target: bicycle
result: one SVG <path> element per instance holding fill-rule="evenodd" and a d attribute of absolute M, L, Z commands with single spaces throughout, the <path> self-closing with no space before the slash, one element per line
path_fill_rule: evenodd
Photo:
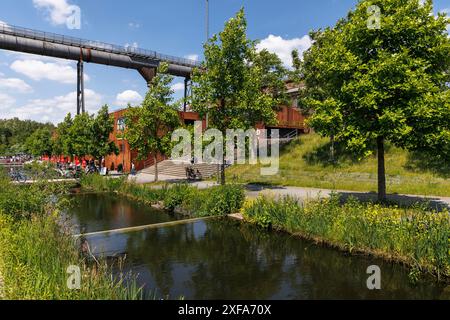
<path fill-rule="evenodd" d="M 18 171 L 15 171 L 10 173 L 10 176 L 12 180 L 13 181 L 21 183 L 25 183 L 27 180 L 27 178 L 23 173 Z"/>

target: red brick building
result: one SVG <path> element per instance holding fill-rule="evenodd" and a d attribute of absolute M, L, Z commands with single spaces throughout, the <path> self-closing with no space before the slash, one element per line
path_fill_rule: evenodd
<path fill-rule="evenodd" d="M 124 115 L 127 109 L 122 109 L 112 113 L 114 120 L 114 130 L 110 136 L 110 139 L 115 142 L 120 151 L 119 155 L 111 155 L 106 157 L 105 162 L 106 167 L 110 170 L 117 170 L 120 165 L 126 173 L 131 171 L 131 164 L 133 161 L 137 170 L 141 170 L 154 164 L 153 157 L 149 156 L 147 159 L 140 161 L 137 160 L 137 152 L 130 149 L 128 142 L 120 137 L 124 127 Z M 291 105 L 284 105 L 279 107 L 277 113 L 278 124 L 275 126 L 267 127 L 262 123 L 256 126 L 259 129 L 280 129 L 280 138 L 292 133 L 297 134 L 308 133 L 309 131 L 305 124 L 306 117 L 298 106 L 297 98 L 299 87 L 295 86 L 291 83 L 286 83 L 287 91 L 290 97 Z M 188 125 L 200 120 L 198 113 L 189 111 L 186 112 L 180 111 L 179 114 L 181 122 Z M 158 162 L 166 158 L 162 155 L 158 155 Z M 206 120 L 203 118 L 203 128 L 207 128 Z"/>

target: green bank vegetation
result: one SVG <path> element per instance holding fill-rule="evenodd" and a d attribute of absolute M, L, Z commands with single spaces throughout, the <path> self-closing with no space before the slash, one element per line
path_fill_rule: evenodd
<path fill-rule="evenodd" d="M 151 205 L 157 205 L 171 212 L 175 212 L 195 217 L 212 216 L 221 216 L 238 212 L 242 206 L 245 199 L 245 194 L 243 186 L 232 184 L 223 185 L 200 190 L 185 183 L 172 185 L 167 184 L 154 186 L 155 185 L 139 185 L 135 183 L 129 182 L 122 178 L 117 179 L 111 178 L 106 178 L 96 175 L 88 175 L 81 178 L 81 186 L 83 191 L 100 192 L 114 192 Z"/>
<path fill-rule="evenodd" d="M 431 211 L 424 207 L 418 206 L 407 208 L 402 208 L 394 206 L 386 207 L 379 204 L 367 203 L 362 203 L 354 199 L 350 199 L 342 205 L 338 196 L 335 195 L 328 199 L 313 200 L 301 203 L 295 198 L 286 197 L 277 201 L 266 197 L 261 197 L 255 200 L 247 201 L 242 210 L 245 220 L 265 228 L 285 231 L 301 237 L 330 245 L 349 252 L 368 254 L 403 263 L 411 267 L 410 277 L 415 281 L 421 272 L 431 273 L 439 280 L 448 281 L 450 277 L 450 217 L 448 211 L 437 212 Z"/>
<path fill-rule="evenodd" d="M 3 299 L 51 300 L 56 299 L 142 299 L 142 293 L 131 276 L 127 281 L 113 277 L 111 268 L 104 260 L 97 258 L 95 263 L 91 257 L 80 254 L 79 247 L 70 233 L 61 224 L 59 217 L 59 208 L 69 205 L 63 197 L 57 197 L 64 194 L 66 190 L 58 185 L 41 183 L 27 186 L 13 185 L 4 179 L 0 177 L 0 273 L 3 279 L 3 287 L 0 291 Z M 79 290 L 72 290 L 68 288 L 67 283 L 69 276 L 67 269 L 70 265 L 79 266 L 81 273 L 81 286 Z"/>

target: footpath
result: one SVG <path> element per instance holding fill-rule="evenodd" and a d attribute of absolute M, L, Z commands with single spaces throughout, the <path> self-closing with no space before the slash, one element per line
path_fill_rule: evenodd
<path fill-rule="evenodd" d="M 302 201 L 314 199 L 330 197 L 333 193 L 340 195 L 343 200 L 353 197 L 361 201 L 377 201 L 377 194 L 374 192 L 363 192 L 343 190 L 338 190 L 311 188 L 284 186 L 276 186 L 252 184 L 245 185 L 247 198 L 256 198 L 261 195 L 270 196 L 276 198 L 281 198 L 285 196 L 289 196 L 294 197 Z M 429 203 L 430 207 L 439 211 L 446 209 L 450 210 L 450 197 L 444 197 L 425 195 L 389 194 L 386 199 L 390 202 L 406 206 L 422 202 Z M 154 182 L 154 176 L 150 174 L 139 174 L 131 178 L 137 183 L 143 184 Z M 198 182 L 189 182 L 189 184 L 200 189 L 205 189 L 217 185 L 215 181 L 200 181 Z M 166 176 L 159 176 L 159 180 L 171 183 L 187 182 L 186 180 L 174 177 Z"/>

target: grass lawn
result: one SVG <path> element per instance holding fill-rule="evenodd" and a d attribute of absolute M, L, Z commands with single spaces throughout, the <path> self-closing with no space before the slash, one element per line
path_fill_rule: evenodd
<path fill-rule="evenodd" d="M 329 139 L 321 137 L 316 134 L 305 135 L 283 147 L 280 152 L 280 169 L 277 175 L 263 177 L 260 173 L 260 165 L 236 165 L 226 170 L 228 179 L 240 182 L 319 188 L 359 191 L 377 191 L 377 161 L 375 155 L 361 161 L 355 158 L 338 145 L 335 147 L 337 164 L 332 164 L 330 157 Z M 413 154 L 391 146 L 387 146 L 386 162 L 387 184 L 388 193 L 446 196 L 450 196 L 450 163 L 438 163 L 433 157 L 421 154 Z"/>

